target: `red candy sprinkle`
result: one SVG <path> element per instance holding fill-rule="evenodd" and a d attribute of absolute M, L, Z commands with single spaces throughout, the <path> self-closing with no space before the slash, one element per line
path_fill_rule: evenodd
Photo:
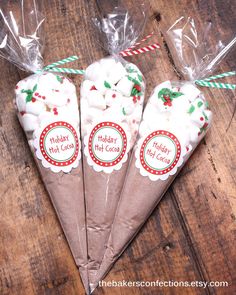
<path fill-rule="evenodd" d="M 15 88 L 18 89 L 19 87 L 17 84 Z"/>
<path fill-rule="evenodd" d="M 32 99 L 32 103 L 36 102 L 36 98 L 33 97 Z"/>
<path fill-rule="evenodd" d="M 116 94 L 114 94 L 113 93 L 112 98 L 116 98 Z"/>
<path fill-rule="evenodd" d="M 35 93 L 35 96 L 39 96 L 39 93 Z"/>
<path fill-rule="evenodd" d="M 23 111 L 19 113 L 22 115 L 20 116 L 22 116 L 27 112 Z"/>
<path fill-rule="evenodd" d="M 42 99 L 46 99 L 46 97 L 44 96 L 42 96 Z"/>
<path fill-rule="evenodd" d="M 133 96 L 133 102 L 136 103 L 137 101 L 137 97 L 135 96 Z"/>
<path fill-rule="evenodd" d="M 54 108 L 53 109 L 54 115 L 58 115 L 58 111 L 56 107 Z"/>
<path fill-rule="evenodd" d="M 205 119 L 202 117 L 199 119 L 202 121 Z"/>
<path fill-rule="evenodd" d="M 204 129 L 208 127 L 208 123 L 206 122 L 203 126 Z"/>
<path fill-rule="evenodd" d="M 68 97 L 67 102 L 70 103 L 70 99 Z"/>
<path fill-rule="evenodd" d="M 136 84 L 135 83 L 134 87 L 137 91 L 141 92 L 141 88 L 140 85 Z"/>
<path fill-rule="evenodd" d="M 97 90 L 95 86 L 92 86 L 90 90 Z"/>

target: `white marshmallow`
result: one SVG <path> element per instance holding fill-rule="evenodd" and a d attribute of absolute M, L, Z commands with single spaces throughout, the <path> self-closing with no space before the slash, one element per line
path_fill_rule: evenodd
<path fill-rule="evenodd" d="M 109 89 L 106 91 L 105 98 L 106 104 L 107 106 L 111 106 L 122 98 L 122 96 L 119 92 Z"/>
<path fill-rule="evenodd" d="M 93 84 L 95 83 L 89 80 L 84 80 L 81 85 L 81 98 L 85 97 L 86 98 L 90 92 L 92 87 L 96 85 Z"/>
<path fill-rule="evenodd" d="M 122 64 L 121 62 L 117 62 L 109 71 L 108 75 L 109 81 L 111 81 L 112 84 L 116 84 L 119 80 L 127 74 L 126 70 Z"/>
<path fill-rule="evenodd" d="M 90 90 L 90 93 L 88 97 L 88 102 L 91 107 L 97 108 L 102 110 L 106 109 L 106 104 L 105 100 L 103 96 L 100 92 L 96 90 L 92 90 L 91 92 Z"/>
<path fill-rule="evenodd" d="M 188 111 L 190 107 L 190 103 L 188 99 L 185 95 L 182 95 L 178 97 L 173 99 L 172 102 L 172 108 L 171 106 L 170 110 L 175 113 L 177 112 L 181 113 L 186 112 Z"/>
<path fill-rule="evenodd" d="M 112 57 L 106 57 L 108 58 L 104 58 L 99 61 L 101 67 L 106 74 L 108 74 L 115 65 L 116 63 L 115 59 Z"/>
<path fill-rule="evenodd" d="M 137 121 L 140 121 L 142 117 L 143 108 L 142 105 L 137 104 L 136 103 L 135 108 L 132 114 L 132 118 Z"/>
<path fill-rule="evenodd" d="M 70 94 L 68 99 L 67 100 L 67 105 L 66 103 L 67 107 L 69 105 L 73 105 L 73 108 L 74 106 L 77 110 L 79 108 L 78 105 L 78 100 L 76 92 L 74 92 Z"/>
<path fill-rule="evenodd" d="M 150 103 L 148 103 L 145 108 L 143 115 L 143 120 L 148 121 L 151 117 L 152 121 L 155 120 L 161 115 L 159 109 L 155 107 Z"/>
<path fill-rule="evenodd" d="M 205 101 L 200 98 L 196 98 L 198 99 L 195 99 L 193 103 L 192 103 L 196 109 L 204 110 L 205 108 Z"/>
<path fill-rule="evenodd" d="M 63 84 L 59 82 L 57 76 L 60 76 L 58 77 L 62 78 L 62 76 L 53 74 L 54 73 L 45 73 L 47 74 L 43 74 L 38 77 L 38 86 L 36 92 L 41 92 L 42 94 L 40 95 L 45 95 L 46 92 L 47 94 L 48 89 L 57 89 L 62 87 L 63 85 Z"/>
<path fill-rule="evenodd" d="M 66 77 L 64 77 L 63 84 L 62 86 L 64 90 L 64 93 L 68 93 L 68 94 L 72 93 L 76 93 L 76 88 L 74 84 L 71 80 Z"/>
<path fill-rule="evenodd" d="M 102 77 L 97 80 L 96 80 L 94 84 L 97 90 L 104 96 L 107 91 L 108 90 L 113 88 L 113 86 L 110 80 L 105 78 L 106 77 Z M 110 89 L 108 86 L 108 85 L 111 87 Z"/>
<path fill-rule="evenodd" d="M 85 76 L 84 74 L 85 79 L 92 80 L 90 81 L 95 81 L 100 77 L 101 73 L 102 69 L 101 71 L 101 67 L 99 63 L 100 62 L 94 62 L 94 63 L 88 66 L 85 72 Z"/>
<path fill-rule="evenodd" d="M 41 125 L 41 123 L 46 121 L 49 122 L 47 123 L 52 122 L 53 115 L 54 114 L 48 111 L 44 111 L 46 112 L 42 112 L 38 117 L 39 124 Z"/>
<path fill-rule="evenodd" d="M 37 116 L 38 115 L 42 112 L 46 111 L 46 105 L 41 101 L 36 100 L 35 102 L 29 101 L 31 102 L 27 102 L 25 111 L 28 113 L 32 114 Z"/>
<path fill-rule="evenodd" d="M 39 128 L 39 125 L 37 117 L 33 115 L 29 114 L 24 114 L 23 116 L 19 115 L 19 119 L 22 126 L 25 132 L 29 132 L 33 131 L 38 128 Z"/>
<path fill-rule="evenodd" d="M 134 84 L 134 83 L 128 79 L 128 77 L 124 76 L 126 77 L 124 77 L 120 80 L 116 86 L 116 90 L 120 92 L 124 95 L 128 97 L 129 95 L 130 97 Z"/>
<path fill-rule="evenodd" d="M 181 87 L 180 92 L 181 92 L 185 94 L 189 100 L 190 101 L 192 102 L 193 101 L 199 96 L 201 92 L 200 91 L 197 87 L 190 83 L 186 83 Z"/>
<path fill-rule="evenodd" d="M 45 102 L 48 106 L 52 107 L 57 106 L 59 107 L 67 104 L 67 100 L 69 99 L 68 95 L 66 96 L 63 91 L 56 92 L 50 89 L 50 90 L 47 91 L 47 95 L 45 92 L 45 98 L 46 96 Z"/>
<path fill-rule="evenodd" d="M 200 128 L 204 125 L 206 121 L 204 116 L 201 110 L 195 109 L 190 115 L 190 119 L 194 125 L 195 125 Z"/>
<path fill-rule="evenodd" d="M 133 102 L 126 102 L 128 103 L 124 103 L 122 109 L 122 110 L 125 116 L 126 115 L 131 115 L 133 112 L 135 108 L 135 106 Z"/>
<path fill-rule="evenodd" d="M 206 109 L 205 108 L 204 112 L 207 117 L 207 122 L 210 124 L 212 120 L 212 116 L 213 116 L 211 111 Z"/>
<path fill-rule="evenodd" d="M 85 120 L 91 123 L 96 122 L 94 121 L 99 120 L 100 116 L 102 119 L 103 115 L 103 111 L 99 109 L 95 108 L 91 107 L 93 108 L 89 108 L 89 110 L 85 113 L 87 114 L 83 115 L 84 120 Z M 83 108 L 82 110 L 82 114 L 84 112 Z"/>
<path fill-rule="evenodd" d="M 25 95 L 24 95 L 20 93 L 20 95 L 19 93 L 16 97 L 16 105 L 19 112 L 25 111 L 26 107 L 26 99 Z"/>
<path fill-rule="evenodd" d="M 111 107 L 107 108 L 104 112 L 104 119 L 114 121 L 114 117 L 115 118 L 115 122 L 121 122 L 125 117 L 124 112 L 123 114 L 122 108 L 121 106 L 117 107 L 118 106 L 114 105 Z"/>
<path fill-rule="evenodd" d="M 197 127 L 193 125 L 190 129 L 189 136 L 190 134 L 190 139 L 192 143 L 197 143 L 199 141 L 199 137 L 200 129 Z"/>

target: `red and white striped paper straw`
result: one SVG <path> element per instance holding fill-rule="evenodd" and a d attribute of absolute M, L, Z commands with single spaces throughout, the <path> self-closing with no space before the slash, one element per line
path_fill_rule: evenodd
<path fill-rule="evenodd" d="M 141 49 L 136 49 L 131 51 L 127 51 L 125 50 L 121 52 L 120 53 L 121 56 L 124 57 L 136 55 L 143 53 L 144 53 L 155 50 L 160 48 L 160 45 L 158 43 L 154 43 L 154 44 L 140 48 Z"/>
<path fill-rule="evenodd" d="M 138 46 L 142 43 L 149 39 L 150 38 L 154 35 L 154 32 L 152 32 L 152 33 L 148 35 L 138 42 L 134 44 L 134 45 L 129 48 L 124 50 L 125 51 L 130 51 Z"/>

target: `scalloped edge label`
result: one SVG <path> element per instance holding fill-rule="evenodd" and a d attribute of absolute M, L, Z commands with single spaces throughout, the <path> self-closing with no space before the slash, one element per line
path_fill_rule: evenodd
<path fill-rule="evenodd" d="M 106 121 L 99 123 L 93 127 L 88 134 L 84 139 L 84 143 L 85 147 L 84 152 L 87 158 L 88 164 L 93 167 L 95 171 L 99 172 L 102 171 L 106 173 L 110 173 L 114 170 L 119 170 L 122 166 L 123 163 L 127 161 L 128 156 L 130 136 L 127 132 L 125 127 L 113 122 Z"/>
<path fill-rule="evenodd" d="M 37 158 L 41 160 L 42 164 L 45 168 L 50 168 L 53 172 L 57 173 L 61 171 L 65 172 L 69 172 L 74 168 L 78 167 L 81 156 L 80 149 L 80 140 L 78 134 L 80 134 L 76 130 L 70 123 L 63 121 L 59 121 L 48 124 L 47 126 L 36 131 L 34 143 Z"/>
<path fill-rule="evenodd" d="M 170 175 L 174 175 L 179 167 L 183 164 L 183 158 L 187 152 L 186 149 L 183 149 L 179 140 L 173 133 L 163 130 L 157 130 L 144 137 L 139 139 L 137 144 L 137 148 L 135 153 L 136 159 L 135 165 L 140 171 L 141 175 L 148 176 L 150 180 L 154 181 L 159 180 L 166 180 Z"/>

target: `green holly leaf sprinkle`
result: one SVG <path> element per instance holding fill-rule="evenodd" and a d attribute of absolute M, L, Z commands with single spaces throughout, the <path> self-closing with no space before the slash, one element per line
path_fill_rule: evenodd
<path fill-rule="evenodd" d="M 137 80 L 134 78 L 130 76 L 127 76 L 127 78 L 135 84 L 139 85 L 140 87 L 141 85 L 141 83 Z"/>
<path fill-rule="evenodd" d="M 209 104 L 206 100 L 205 105 L 206 106 L 204 107 L 209 108 Z"/>
<path fill-rule="evenodd" d="M 34 93 L 37 89 L 37 84 L 35 84 L 35 86 L 33 87 L 33 91 Z"/>
<path fill-rule="evenodd" d="M 26 102 L 30 102 L 32 100 L 34 91 L 33 91 L 29 89 L 30 90 L 24 90 L 24 89 L 20 92 L 22 93 L 26 93 L 27 94 L 26 98 Z"/>
<path fill-rule="evenodd" d="M 158 93 L 158 98 L 163 98 L 163 96 L 170 96 L 171 94 L 171 93 L 170 89 L 166 88 L 161 89 Z"/>
<path fill-rule="evenodd" d="M 138 74 L 138 78 L 141 83 L 143 80 L 143 79 L 142 75 Z"/>
<path fill-rule="evenodd" d="M 61 77 L 57 75 L 56 78 L 60 83 L 63 83 L 63 81 L 62 77 Z"/>
<path fill-rule="evenodd" d="M 21 90 L 21 93 L 25 93 L 29 94 L 33 92 L 30 90 L 23 90 L 25 89 Z"/>
<path fill-rule="evenodd" d="M 192 104 L 188 111 L 189 114 L 192 114 L 194 112 L 195 108 Z"/>
<path fill-rule="evenodd" d="M 204 111 L 203 113 L 204 117 L 207 122 L 209 120 L 206 114 L 205 113 Z"/>
<path fill-rule="evenodd" d="M 198 108 L 200 108 L 203 104 L 202 100 L 201 102 L 200 100 L 197 104 Z"/>
<path fill-rule="evenodd" d="M 179 97 L 183 95 L 183 93 L 179 92 L 171 92 L 170 97 L 171 98 L 175 98 Z"/>
<path fill-rule="evenodd" d="M 124 107 L 122 108 L 122 112 L 125 116 L 126 114 L 126 113 L 124 109 Z"/>
<path fill-rule="evenodd" d="M 28 102 L 32 101 L 33 95 L 33 93 L 29 93 L 31 94 L 28 94 L 26 98 L 26 102 Z"/>
<path fill-rule="evenodd" d="M 128 74 L 129 73 L 134 73 L 138 71 L 130 67 L 128 68 L 127 69 Z"/>
<path fill-rule="evenodd" d="M 135 88 L 133 88 L 131 94 L 131 96 L 134 96 L 138 94 L 138 90 Z"/>
<path fill-rule="evenodd" d="M 106 81 L 104 81 L 104 85 L 105 87 L 110 89 L 111 87 L 111 85 Z"/>

